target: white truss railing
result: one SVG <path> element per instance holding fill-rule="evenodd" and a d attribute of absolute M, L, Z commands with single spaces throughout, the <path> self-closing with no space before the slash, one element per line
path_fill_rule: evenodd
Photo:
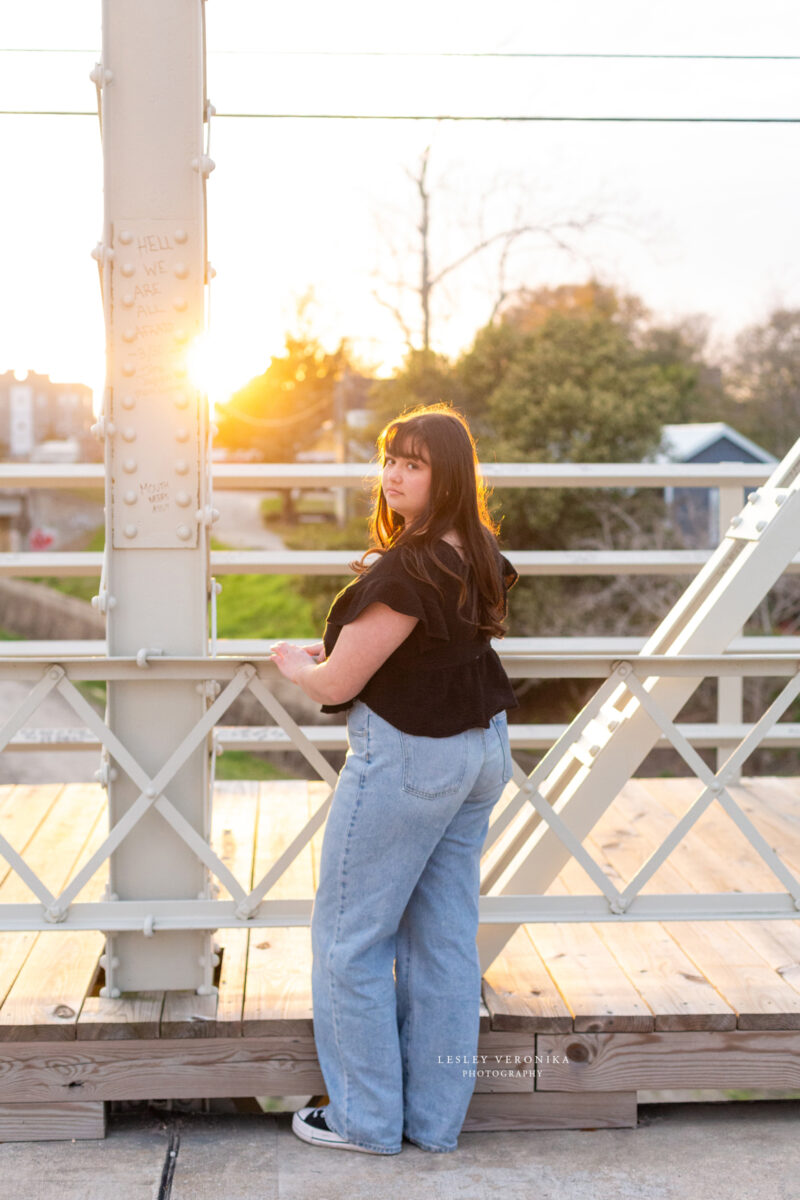
<path fill-rule="evenodd" d="M 325 821 L 337 775 L 318 748 L 274 695 L 268 681 L 278 678 L 275 666 L 263 659 L 157 657 L 136 661 L 131 658 L 38 660 L 5 658 L 3 669 L 32 684 L 30 692 L 0 726 L 0 750 L 8 748 L 23 725 L 50 693 L 57 691 L 92 732 L 103 749 L 105 779 L 113 768 L 124 770 L 140 791 L 135 803 L 111 829 L 101 845 L 58 895 L 52 893 L 5 837 L 0 836 L 0 853 L 37 898 L 34 903 L 0 904 L 0 930 L 87 929 L 109 932 L 128 930 L 144 931 L 308 924 L 313 899 L 269 900 L 269 891 Z M 800 883 L 730 794 L 729 788 L 745 760 L 767 739 L 800 691 L 800 658 L 796 655 L 635 656 L 623 662 L 608 655 L 531 655 L 509 652 L 503 658 L 512 677 L 593 677 L 605 680 L 570 729 L 569 740 L 575 743 L 587 732 L 610 696 L 624 686 L 632 702 L 639 703 L 704 787 L 699 796 L 623 891 L 619 890 L 538 790 L 552 765 L 548 753 L 529 776 L 514 760 L 513 792 L 491 825 L 484 853 L 481 905 L 482 922 L 796 918 L 800 905 Z M 247 688 L 256 696 L 277 727 L 331 790 L 312 818 L 253 888 L 243 885 L 170 802 L 169 785 L 178 770 L 203 741 L 213 753 L 213 730 L 233 701 Z M 150 777 L 75 686 L 84 679 L 140 680 L 154 677 L 209 681 L 208 693 L 221 692 L 156 773 Z M 82 889 L 150 808 L 156 810 L 230 894 L 232 900 L 168 900 L 126 901 L 111 897 L 91 904 L 75 901 Z M 658 676 L 718 677 L 736 674 L 788 679 L 781 692 L 714 774 L 678 727 L 660 710 L 644 683 Z M 673 894 L 641 896 L 641 889 L 714 799 L 719 802 L 783 887 L 774 893 Z M 583 896 L 491 895 L 494 885 L 541 820 L 546 821 L 601 892 Z"/>

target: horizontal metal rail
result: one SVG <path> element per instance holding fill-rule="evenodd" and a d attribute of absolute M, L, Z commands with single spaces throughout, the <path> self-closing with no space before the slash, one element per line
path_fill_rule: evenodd
<path fill-rule="evenodd" d="M 663 463 L 552 463 L 480 462 L 481 475 L 494 487 L 582 488 L 757 487 L 768 479 L 772 468 L 770 464 L 723 463 L 691 464 Z M 378 473 L 377 463 L 295 463 L 211 464 L 212 486 L 221 490 L 265 490 L 293 487 L 317 490 L 332 487 L 361 487 Z M 0 488 L 40 488 L 47 489 L 104 486 L 104 469 L 102 463 L 59 464 L 15 463 L 0 463 Z"/>
<path fill-rule="evenodd" d="M 594 551 L 573 550 L 569 551 L 508 551 L 520 576 L 607 576 L 634 575 L 687 577 L 696 575 L 713 554 L 711 550 L 608 550 Z M 213 576 L 257 574 L 321 575 L 326 576 L 351 574 L 349 563 L 361 557 L 363 550 L 320 551 L 293 550 L 213 551 L 209 556 Z M 48 575 L 58 577 L 99 577 L 102 569 L 103 552 L 54 551 L 50 552 L 0 553 L 0 577 L 26 577 Z M 787 566 L 787 573 L 800 573 L 800 555 Z"/>
<path fill-rule="evenodd" d="M 6 752 L 92 751 L 101 749 L 101 741 L 88 728 L 70 727 L 23 727 L 6 746 Z M 214 730 L 214 744 L 220 754 L 225 751 L 243 751 L 255 753 L 292 752 L 296 748 L 287 734 L 279 727 L 264 725 L 241 726 L 221 725 Z M 689 743 L 698 748 L 716 748 L 736 745 L 745 737 L 750 727 L 745 724 L 708 723 L 676 723 L 676 728 Z M 509 739 L 512 750 L 546 750 L 569 728 L 562 724 L 533 724 L 511 723 L 509 727 Z M 347 749 L 347 730 L 345 725 L 301 725 L 302 734 L 318 749 L 343 752 Z M 761 743 L 762 748 L 795 748 L 800 746 L 800 723 L 786 722 L 775 725 Z M 664 748 L 671 744 L 665 734 L 656 742 L 656 748 Z"/>

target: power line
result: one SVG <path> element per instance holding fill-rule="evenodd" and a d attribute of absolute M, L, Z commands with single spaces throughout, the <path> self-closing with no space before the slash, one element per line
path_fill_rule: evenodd
<path fill-rule="evenodd" d="M 318 120 L 357 121 L 435 121 L 515 123 L 538 122 L 643 123 L 748 124 L 800 124 L 800 117 L 751 117 L 659 116 L 527 115 L 390 114 L 359 113 L 301 113 L 217 112 L 213 119 Z M 57 116 L 97 118 L 97 110 L 6 110 L 0 109 L 0 116 Z"/>
<path fill-rule="evenodd" d="M 557 52 L 497 51 L 382 51 L 374 50 L 352 51 L 320 50 L 208 50 L 209 56 L 237 55 L 280 57 L 386 58 L 521 59 L 597 59 L 697 61 L 800 61 L 800 55 L 778 54 L 700 54 L 666 53 Z M 0 47 L 0 53 L 13 53 L 100 54 L 100 48 Z"/>

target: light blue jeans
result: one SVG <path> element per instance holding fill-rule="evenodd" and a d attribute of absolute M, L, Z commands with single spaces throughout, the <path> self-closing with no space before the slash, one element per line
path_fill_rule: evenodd
<path fill-rule="evenodd" d="M 349 1141 L 387 1155 L 400 1152 L 403 1135 L 427 1151 L 454 1151 L 474 1087 L 482 977 L 476 944 L 481 853 L 492 810 L 512 772 L 505 711 L 494 716 L 489 728 L 475 727 L 451 737 L 429 738 L 404 734 L 359 700 L 347 711 L 349 750 L 336 786 L 325 829 L 318 886 L 311 919 L 313 1024 L 318 1057 L 329 1098 L 325 1119 L 332 1130 Z"/>

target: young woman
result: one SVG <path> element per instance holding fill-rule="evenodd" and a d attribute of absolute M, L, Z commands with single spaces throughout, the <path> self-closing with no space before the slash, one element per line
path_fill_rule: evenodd
<path fill-rule="evenodd" d="M 377 440 L 381 466 L 370 523 L 372 546 L 353 567 L 359 576 L 337 595 L 328 613 L 323 643 L 304 648 L 280 642 L 271 649 L 278 669 L 330 713 L 345 710 L 349 747 L 327 818 L 311 924 L 313 1029 L 329 1104 L 299 1110 L 292 1121 L 295 1134 L 313 1144 L 381 1154 L 399 1153 L 403 1136 L 427 1151 L 454 1151 L 475 1083 L 481 979 L 476 943 L 481 852 L 492 811 L 512 773 L 505 710 L 518 704 L 490 638 L 503 636 L 508 590 L 519 576 L 497 547 L 497 528 L 488 513 L 474 442 L 464 416 L 444 404 L 418 408 L 389 423 Z"/>

